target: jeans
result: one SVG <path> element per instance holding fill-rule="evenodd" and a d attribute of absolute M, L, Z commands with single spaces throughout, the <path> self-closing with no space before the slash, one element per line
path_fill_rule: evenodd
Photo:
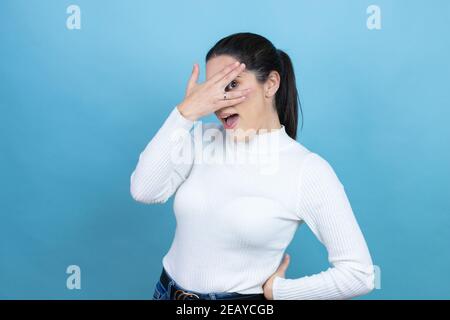
<path fill-rule="evenodd" d="M 222 292 L 200 293 L 194 291 L 190 291 L 178 285 L 168 274 L 163 267 L 162 273 L 160 279 L 156 284 L 155 289 L 152 300 L 267 300 L 262 293 L 248 294 L 242 294 L 231 292 Z"/>

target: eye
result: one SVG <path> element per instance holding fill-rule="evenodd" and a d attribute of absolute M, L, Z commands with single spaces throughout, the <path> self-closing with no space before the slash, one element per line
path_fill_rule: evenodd
<path fill-rule="evenodd" d="M 234 80 L 230 82 L 225 89 L 227 91 L 231 90 L 232 89 L 236 87 L 238 83 L 236 82 L 238 81 Z M 227 90 L 228 88 L 229 90 Z"/>

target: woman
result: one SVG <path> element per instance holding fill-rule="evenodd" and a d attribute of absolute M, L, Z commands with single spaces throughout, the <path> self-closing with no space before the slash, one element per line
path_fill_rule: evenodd
<path fill-rule="evenodd" d="M 177 224 L 173 243 L 162 261 L 163 269 L 154 293 L 153 299 L 346 299 L 369 293 L 374 288 L 374 273 L 370 254 L 345 192 L 344 187 L 327 161 L 296 141 L 298 114 L 298 99 L 294 71 L 290 58 L 264 37 L 251 33 L 237 33 L 218 41 L 206 56 L 206 82 L 198 84 L 199 67 L 195 63 L 184 100 L 173 108 L 165 122 L 140 155 L 137 166 L 131 176 L 131 194 L 135 200 L 144 203 L 164 203 L 175 193 L 174 208 Z M 285 272 L 289 263 L 289 256 L 284 252 L 302 222 L 307 224 L 319 241 L 326 246 L 331 267 L 326 271 L 296 279 L 285 279 Z M 200 118 L 214 112 L 221 123 L 205 123 L 195 126 Z M 226 160 L 216 156 L 215 161 L 206 161 L 214 155 L 226 153 Z M 246 160 L 237 162 L 231 155 L 245 155 Z"/>

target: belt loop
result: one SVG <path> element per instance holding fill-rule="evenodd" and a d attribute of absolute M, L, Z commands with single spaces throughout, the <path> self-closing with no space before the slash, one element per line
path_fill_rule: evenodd
<path fill-rule="evenodd" d="M 167 291 L 168 289 L 168 296 L 171 301 L 172 299 L 172 289 L 174 285 L 174 280 L 170 280 L 168 286 Z"/>

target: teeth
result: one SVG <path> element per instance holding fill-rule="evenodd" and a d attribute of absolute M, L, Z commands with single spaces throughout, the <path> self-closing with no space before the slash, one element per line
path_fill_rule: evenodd
<path fill-rule="evenodd" d="M 223 118 L 225 119 L 235 114 L 230 114 L 228 115 L 227 115 Z"/>

